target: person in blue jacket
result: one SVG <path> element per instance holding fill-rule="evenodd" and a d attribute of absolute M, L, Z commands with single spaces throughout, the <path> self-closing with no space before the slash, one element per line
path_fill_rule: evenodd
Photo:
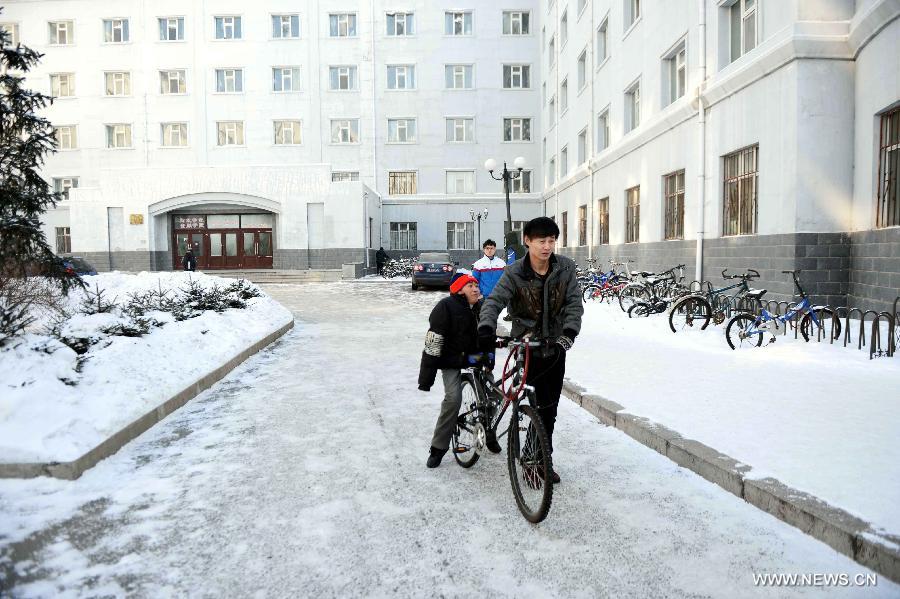
<path fill-rule="evenodd" d="M 496 250 L 496 244 L 493 240 L 489 239 L 483 243 L 483 248 L 484 256 L 474 263 L 473 268 L 473 275 L 479 283 L 479 288 L 484 297 L 488 297 L 500 278 L 506 265 L 504 260 L 495 256 Z"/>

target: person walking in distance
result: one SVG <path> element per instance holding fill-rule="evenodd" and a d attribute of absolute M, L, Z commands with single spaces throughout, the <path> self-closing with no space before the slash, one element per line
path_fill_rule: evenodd
<path fill-rule="evenodd" d="M 382 246 L 376 253 L 376 258 L 377 274 L 382 276 L 384 267 L 389 258 L 387 253 Z"/>
<path fill-rule="evenodd" d="M 196 271 L 196 259 L 192 250 L 189 246 L 186 251 L 182 261 L 183 267 L 185 271 Z"/>
<path fill-rule="evenodd" d="M 527 252 L 523 257 L 507 267 L 480 311 L 478 333 L 480 351 L 492 351 L 496 346 L 497 318 L 505 307 L 512 321 L 511 335 L 518 338 L 529 333 L 534 340 L 541 339 L 549 342 L 546 346 L 534 351 L 529 365 L 528 384 L 534 387 L 538 412 L 550 439 L 550 450 L 553 451 L 553 434 L 565 370 L 566 355 L 580 331 L 583 312 L 582 301 L 576 277 L 575 261 L 554 252 L 559 230 L 555 222 L 548 217 L 539 217 L 528 222 L 522 231 Z M 552 475 L 553 483 L 559 483 L 560 476 L 554 471 Z"/>
<path fill-rule="evenodd" d="M 478 280 L 481 293 L 485 298 L 489 296 L 494 287 L 499 280 L 502 274 L 506 264 L 501 258 L 495 256 L 496 250 L 496 244 L 493 240 L 489 239 L 483 243 L 483 257 L 474 263 L 473 268 L 473 276 Z"/>
<path fill-rule="evenodd" d="M 434 431 L 426 466 L 431 469 L 438 466 L 449 447 L 452 435 L 455 429 L 462 399 L 462 381 L 461 370 L 466 362 L 466 355 L 478 352 L 476 330 L 481 302 L 477 279 L 466 273 L 456 273 L 451 280 L 450 295 L 440 300 L 433 309 L 429 317 L 429 326 L 421 359 L 418 383 L 419 390 L 429 391 L 435 381 L 437 370 L 441 369 L 444 388 L 444 397 Z"/>

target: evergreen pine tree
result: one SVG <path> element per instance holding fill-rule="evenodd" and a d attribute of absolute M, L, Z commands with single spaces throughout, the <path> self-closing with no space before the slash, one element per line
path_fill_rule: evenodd
<path fill-rule="evenodd" d="M 56 139 L 50 122 L 37 114 L 52 102 L 52 98 L 25 88 L 25 74 L 38 64 L 42 55 L 23 45 L 12 46 L 10 34 L 0 28 L 0 277 L 19 277 L 38 272 L 58 282 L 66 293 L 72 286 L 84 286 L 78 277 L 66 271 L 61 262 L 53 253 L 41 229 L 40 217 L 49 208 L 53 207 L 61 198 L 39 174 L 47 153 L 56 151 Z"/>

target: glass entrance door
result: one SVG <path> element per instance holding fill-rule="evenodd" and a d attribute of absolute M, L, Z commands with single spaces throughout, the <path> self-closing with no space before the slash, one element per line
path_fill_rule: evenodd
<path fill-rule="evenodd" d="M 273 264 L 272 239 L 272 231 L 247 231 L 245 230 L 241 232 L 242 242 L 242 268 L 272 268 Z"/>

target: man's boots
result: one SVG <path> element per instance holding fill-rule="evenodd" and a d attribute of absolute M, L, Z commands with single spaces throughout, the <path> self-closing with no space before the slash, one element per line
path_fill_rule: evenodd
<path fill-rule="evenodd" d="M 439 466 L 441 462 L 443 457 L 447 451 L 447 449 L 438 449 L 434 447 L 431 447 L 428 459 L 426 463 L 428 468 L 435 468 Z"/>

